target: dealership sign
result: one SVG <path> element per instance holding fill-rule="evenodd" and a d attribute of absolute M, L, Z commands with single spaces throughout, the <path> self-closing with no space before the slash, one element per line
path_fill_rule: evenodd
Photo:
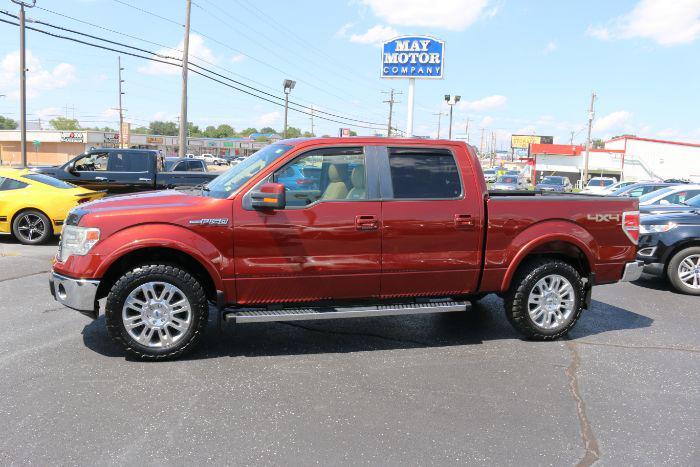
<path fill-rule="evenodd" d="M 80 132 L 61 132 L 60 137 L 60 141 L 63 142 L 76 142 L 80 143 L 84 142 L 84 133 Z"/>
<path fill-rule="evenodd" d="M 443 61 L 444 57 L 444 42 L 428 36 L 402 36 L 390 40 L 383 43 L 382 52 L 382 61 L 381 78 L 412 78 L 439 79 L 444 77 Z"/>
<path fill-rule="evenodd" d="M 518 149 L 528 149 L 530 144 L 553 144 L 553 136 L 526 135 L 511 135 L 511 148 Z"/>

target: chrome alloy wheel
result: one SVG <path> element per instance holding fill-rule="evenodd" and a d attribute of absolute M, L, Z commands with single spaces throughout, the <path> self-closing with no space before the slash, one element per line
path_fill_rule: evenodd
<path fill-rule="evenodd" d="M 174 285 L 163 282 L 148 282 L 137 287 L 130 293 L 125 302 L 122 311 L 122 322 L 129 336 L 141 345 L 152 348 L 168 348 L 177 343 L 185 334 L 191 325 L 192 321 L 192 312 L 190 304 L 184 293 Z"/>
<path fill-rule="evenodd" d="M 43 219 L 37 215 L 32 213 L 22 214 L 18 221 L 17 228 L 18 234 L 25 240 L 31 242 L 40 238 L 45 234 L 47 227 Z"/>
<path fill-rule="evenodd" d="M 562 276 L 557 274 L 553 274 L 544 277 L 535 284 L 530 293 L 528 299 L 528 313 L 535 325 L 543 329 L 551 330 L 555 330 L 565 325 L 574 312 L 575 300 L 575 294 L 574 289 L 569 280 Z"/>
<path fill-rule="evenodd" d="M 696 254 L 688 256 L 681 261 L 678 267 L 678 277 L 684 284 L 692 289 L 700 289 L 700 255 Z"/>

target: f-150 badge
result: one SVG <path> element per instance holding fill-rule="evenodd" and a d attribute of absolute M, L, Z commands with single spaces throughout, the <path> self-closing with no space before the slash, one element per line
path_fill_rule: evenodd
<path fill-rule="evenodd" d="M 203 218 L 205 219 L 190 220 L 188 224 L 199 225 L 227 225 L 230 219 L 224 218 Z"/>
<path fill-rule="evenodd" d="M 613 221 L 618 222 L 622 219 L 621 218 L 620 214 L 588 214 L 587 217 L 588 220 L 598 222 L 609 222 Z"/>

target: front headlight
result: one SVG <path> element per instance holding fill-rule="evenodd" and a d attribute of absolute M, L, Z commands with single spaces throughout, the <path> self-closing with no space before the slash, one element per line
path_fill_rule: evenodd
<path fill-rule="evenodd" d="M 100 230 L 96 228 L 82 227 L 70 225 L 65 225 L 62 230 L 59 248 L 59 262 L 65 262 L 71 255 L 82 256 L 87 254 L 91 249 L 100 239 Z"/>
<path fill-rule="evenodd" d="M 640 225 L 640 234 L 659 233 L 666 232 L 676 227 L 678 225 L 674 222 L 670 222 L 665 224 L 644 224 Z"/>

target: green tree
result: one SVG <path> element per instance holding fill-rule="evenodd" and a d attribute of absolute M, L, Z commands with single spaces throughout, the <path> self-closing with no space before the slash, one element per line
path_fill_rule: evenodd
<path fill-rule="evenodd" d="M 64 131 L 69 131 L 80 130 L 80 126 L 78 120 L 74 119 L 70 119 L 63 117 L 58 117 L 49 121 L 50 124 L 54 129 Z"/>
<path fill-rule="evenodd" d="M 356 131 L 352 130 L 350 130 L 350 136 L 356 136 L 358 135 Z"/>
<path fill-rule="evenodd" d="M 101 128 L 99 127 L 89 127 L 81 128 L 84 130 L 98 131 L 105 132 L 112 132 L 116 133 L 117 131 L 114 129 L 106 126 Z"/>
<path fill-rule="evenodd" d="M 255 140 L 255 141 L 260 142 L 268 142 L 271 140 L 268 137 L 264 136 L 258 136 Z"/>
<path fill-rule="evenodd" d="M 258 133 L 258 130 L 255 128 L 250 127 L 252 128 L 247 128 L 243 130 L 239 133 L 241 137 L 246 137 L 253 133 Z"/>
<path fill-rule="evenodd" d="M 131 133 L 138 134 L 149 134 L 150 132 L 149 128 L 148 128 L 141 126 L 139 127 L 133 128 L 131 129 Z"/>
<path fill-rule="evenodd" d="M 301 137 L 302 133 L 300 129 L 295 127 L 288 127 L 286 137 L 289 138 L 296 138 Z"/>
<path fill-rule="evenodd" d="M 234 128 L 227 124 L 220 124 L 217 128 L 215 133 L 217 138 L 230 138 L 236 136 L 236 132 Z"/>
<path fill-rule="evenodd" d="M 10 129 L 8 130 L 16 129 L 18 125 L 16 121 L 12 120 L 12 119 L 1 116 L 0 117 L 0 129 Z"/>
<path fill-rule="evenodd" d="M 271 133 L 277 133 L 276 130 L 270 127 L 264 127 L 260 129 L 260 133 L 266 133 L 264 134 Z"/>
<path fill-rule="evenodd" d="M 592 148 L 596 149 L 600 149 L 604 148 L 605 145 L 603 140 L 601 139 L 593 139 L 591 143 Z"/>
<path fill-rule="evenodd" d="M 314 136 L 311 132 L 307 131 L 306 131 L 301 135 L 304 137 L 312 137 Z"/>
<path fill-rule="evenodd" d="M 149 123 L 149 133 L 152 134 L 160 135 L 175 136 L 179 134 L 178 126 L 175 122 L 169 121 L 153 121 Z"/>
<path fill-rule="evenodd" d="M 188 122 L 188 135 L 193 137 L 202 136 L 203 134 L 199 127 L 191 122 Z"/>

